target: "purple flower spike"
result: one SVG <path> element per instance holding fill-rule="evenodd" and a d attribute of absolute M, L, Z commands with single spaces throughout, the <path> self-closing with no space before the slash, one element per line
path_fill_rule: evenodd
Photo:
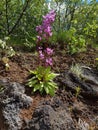
<path fill-rule="evenodd" d="M 36 31 L 38 32 L 39 36 L 37 36 L 37 42 L 38 42 L 44 39 L 46 40 L 50 38 L 49 37 L 53 36 L 52 35 L 52 31 L 51 24 L 54 22 L 56 14 L 54 10 L 51 11 L 47 14 L 44 16 L 43 17 L 43 21 L 42 25 L 40 25 L 36 27 Z"/>
<path fill-rule="evenodd" d="M 48 38 L 52 36 L 52 26 L 51 26 L 55 19 L 56 15 L 55 11 L 53 10 L 51 11 L 47 14 L 44 16 L 43 15 L 43 19 L 42 24 L 36 27 L 36 31 L 38 32 L 37 41 L 38 43 L 38 47 L 39 57 L 42 62 L 42 65 L 51 66 L 52 66 L 53 62 L 52 64 L 52 58 L 51 57 L 53 53 L 53 50 L 52 49 L 48 47 L 46 49 L 46 45 L 43 49 L 41 46 L 42 45 L 43 47 L 44 43 L 45 43 L 50 39 Z M 40 42 L 41 44 L 40 46 L 39 44 Z"/>

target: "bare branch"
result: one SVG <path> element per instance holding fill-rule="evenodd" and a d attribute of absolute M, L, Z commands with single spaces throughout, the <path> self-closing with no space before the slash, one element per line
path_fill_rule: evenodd
<path fill-rule="evenodd" d="M 12 33 L 19 23 L 23 16 L 25 11 L 26 11 L 27 8 L 30 1 L 31 0 L 27 0 L 27 1 L 25 5 L 22 10 L 22 12 L 21 12 L 19 17 L 16 22 L 12 28 L 9 32 L 8 35 L 12 34 Z"/>
<path fill-rule="evenodd" d="M 9 25 L 8 12 L 8 5 L 9 1 L 8 0 L 4 1 L 6 2 L 5 7 L 6 5 L 6 11 L 5 9 L 6 13 L 5 16 L 6 14 L 6 18 L 7 30 L 7 34 L 9 34 Z"/>

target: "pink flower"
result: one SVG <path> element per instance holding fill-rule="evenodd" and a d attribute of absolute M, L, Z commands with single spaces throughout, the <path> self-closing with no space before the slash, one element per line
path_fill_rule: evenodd
<path fill-rule="evenodd" d="M 37 36 L 37 40 L 40 41 L 42 40 L 41 36 Z"/>
<path fill-rule="evenodd" d="M 44 59 L 44 55 L 40 49 L 39 53 L 39 57 L 42 61 Z"/>
<path fill-rule="evenodd" d="M 53 65 L 52 60 L 52 58 L 47 58 L 46 61 L 46 66 L 52 66 Z"/>
<path fill-rule="evenodd" d="M 43 49 L 40 45 L 38 48 L 38 50 L 42 50 Z"/>
<path fill-rule="evenodd" d="M 44 32 L 49 33 L 51 32 L 51 27 L 49 26 L 46 27 L 48 28 L 45 28 Z"/>
<path fill-rule="evenodd" d="M 53 53 L 53 49 L 49 48 L 46 48 L 46 52 L 48 55 L 52 55 Z"/>
<path fill-rule="evenodd" d="M 43 20 L 44 18 L 43 22 L 53 23 L 55 19 L 56 14 L 54 10 L 50 11 L 46 16 L 43 16 Z"/>
<path fill-rule="evenodd" d="M 51 31 L 48 35 L 51 37 L 52 36 L 52 32 Z"/>
<path fill-rule="evenodd" d="M 44 36 L 42 37 L 47 38 L 47 35 L 45 34 L 42 35 Z"/>
<path fill-rule="evenodd" d="M 41 29 L 42 31 L 42 26 L 40 25 L 36 27 L 36 31 L 39 32 Z"/>
<path fill-rule="evenodd" d="M 41 31 L 40 29 L 39 34 L 42 34 L 42 30 Z"/>

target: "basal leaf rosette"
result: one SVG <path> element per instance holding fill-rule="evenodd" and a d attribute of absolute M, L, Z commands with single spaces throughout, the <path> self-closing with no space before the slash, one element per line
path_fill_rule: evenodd
<path fill-rule="evenodd" d="M 51 94 L 49 95 L 54 96 L 56 89 L 58 88 L 56 82 L 55 84 L 54 79 L 57 75 L 58 77 L 58 74 L 51 72 L 51 68 L 49 67 L 39 66 L 36 70 L 32 71 L 30 71 L 31 78 L 29 79 L 27 84 L 28 86 L 33 88 L 32 92 L 34 92 L 39 91 L 42 95 L 45 91 L 46 94 Z"/>

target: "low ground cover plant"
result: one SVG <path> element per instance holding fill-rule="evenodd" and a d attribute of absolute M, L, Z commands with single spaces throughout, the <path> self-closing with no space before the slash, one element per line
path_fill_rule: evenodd
<path fill-rule="evenodd" d="M 57 84 L 52 80 L 58 75 L 56 74 L 52 72 L 51 73 L 51 68 L 50 67 L 46 67 L 46 68 L 42 66 L 38 66 L 40 67 L 36 68 L 36 70 L 32 71 L 30 71 L 31 76 L 33 76 L 28 80 L 28 84 L 30 88 L 31 86 L 33 88 L 33 92 L 36 92 L 38 90 L 42 95 L 45 91 L 46 94 L 50 94 L 52 97 L 55 93 L 55 89 L 57 89 Z"/>

